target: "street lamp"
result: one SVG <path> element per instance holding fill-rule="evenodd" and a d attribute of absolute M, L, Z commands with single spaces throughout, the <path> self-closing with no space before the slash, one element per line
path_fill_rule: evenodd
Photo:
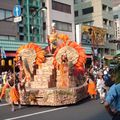
<path fill-rule="evenodd" d="M 38 12 L 41 11 L 46 11 L 47 9 L 46 5 L 45 7 L 45 2 L 42 2 L 42 7 L 35 12 L 32 16 L 33 17 L 35 17 Z"/>
<path fill-rule="evenodd" d="M 32 34 L 34 34 L 34 28 L 35 30 L 34 25 L 34 18 L 37 14 L 37 13 L 41 11 L 42 13 L 43 20 L 42 23 L 43 27 L 42 25 L 43 29 L 42 28 L 43 32 L 43 38 L 45 38 L 45 37 L 44 33 L 45 35 L 44 31 L 46 28 L 45 16 L 44 13 L 47 9 L 46 5 L 45 7 L 45 2 L 42 2 L 42 7 L 38 9 L 33 13 L 32 18 L 32 25 L 31 26 Z M 34 38 L 33 36 L 33 40 L 34 42 Z"/>

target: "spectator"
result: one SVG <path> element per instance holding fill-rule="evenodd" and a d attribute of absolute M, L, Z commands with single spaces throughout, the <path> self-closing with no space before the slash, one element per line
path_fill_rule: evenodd
<path fill-rule="evenodd" d="M 112 85 L 109 90 L 106 97 L 105 102 L 105 107 L 108 112 L 109 112 L 112 117 L 112 120 L 120 120 L 120 64 L 117 68 L 115 74 L 116 72 L 116 79 L 115 84 Z"/>
<path fill-rule="evenodd" d="M 105 84 L 107 87 L 111 87 L 113 85 L 113 81 L 111 79 L 110 75 L 106 69 L 104 72 L 103 80 L 104 78 Z"/>
<path fill-rule="evenodd" d="M 100 73 L 98 73 L 97 83 L 96 88 L 99 94 L 102 105 L 104 103 L 105 95 L 105 84 L 103 83 L 105 83 L 103 79 L 103 75 L 100 71 Z"/>

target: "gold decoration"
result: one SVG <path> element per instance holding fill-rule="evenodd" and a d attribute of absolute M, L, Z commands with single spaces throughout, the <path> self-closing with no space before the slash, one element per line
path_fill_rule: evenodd
<path fill-rule="evenodd" d="M 1 61 L 1 66 L 5 66 L 5 60 L 3 58 Z"/>
<path fill-rule="evenodd" d="M 36 53 L 34 49 L 28 48 L 28 49 L 24 49 L 20 52 L 20 56 L 22 56 L 22 61 L 24 61 L 26 58 L 27 62 L 29 64 L 29 68 L 30 68 L 31 73 L 33 73 L 33 65 L 35 61 L 35 58 L 36 58 Z M 23 64 L 23 65 L 25 65 Z M 23 67 L 24 67 L 24 66 Z"/>
<path fill-rule="evenodd" d="M 76 64 L 77 61 L 79 56 L 78 52 L 73 48 L 69 46 L 64 46 L 66 47 L 62 47 L 58 52 L 56 56 L 56 59 L 59 64 L 61 64 L 61 56 L 65 53 L 66 54 L 68 59 L 68 63 L 71 62 L 72 62 L 73 65 Z"/>
<path fill-rule="evenodd" d="M 9 60 L 8 63 L 9 66 L 12 66 L 12 60 Z"/>

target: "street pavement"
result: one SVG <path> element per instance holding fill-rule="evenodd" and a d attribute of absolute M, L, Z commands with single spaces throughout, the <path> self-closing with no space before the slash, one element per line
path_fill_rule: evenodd
<path fill-rule="evenodd" d="M 83 100 L 78 103 L 74 105 L 65 106 L 57 107 L 52 107 L 46 106 L 48 107 L 42 106 L 22 106 L 22 108 L 20 109 L 18 109 L 18 106 L 14 106 L 16 107 L 16 111 L 12 112 L 11 109 L 11 108 L 8 104 L 4 103 L 5 102 L 0 103 L 0 120 L 28 120 L 26 119 L 31 120 L 67 120 L 65 119 L 70 120 L 111 120 L 111 118 L 107 112 L 106 111 L 103 104 L 100 104 L 99 98 L 98 100 L 93 100 L 85 99 L 87 100 Z"/>

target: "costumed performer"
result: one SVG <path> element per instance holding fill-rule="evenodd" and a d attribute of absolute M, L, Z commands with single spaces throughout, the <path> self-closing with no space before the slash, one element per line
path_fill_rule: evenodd
<path fill-rule="evenodd" d="M 48 41 L 50 45 L 50 49 L 51 53 L 55 53 L 54 52 L 57 46 L 57 42 L 58 34 L 55 27 L 55 24 L 52 24 L 52 27 L 50 35 L 48 35 Z"/>
<path fill-rule="evenodd" d="M 16 83 L 15 85 L 14 75 L 12 74 L 11 74 L 8 79 L 4 86 L 3 85 L 2 91 L 0 97 L 0 101 L 2 99 L 5 94 L 7 88 L 10 88 L 9 96 L 12 109 L 11 107 L 11 111 L 15 111 L 14 103 L 18 103 L 19 104 L 18 108 L 20 109 L 21 108 L 20 99 L 18 88 Z"/>

